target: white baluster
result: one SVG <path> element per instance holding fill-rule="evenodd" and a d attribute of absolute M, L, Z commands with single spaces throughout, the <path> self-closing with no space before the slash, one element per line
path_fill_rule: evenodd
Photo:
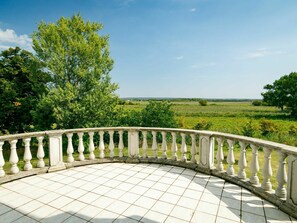
<path fill-rule="evenodd" d="M 176 137 L 176 133 L 174 132 L 171 133 L 172 137 L 172 145 L 171 149 L 172 153 L 172 160 L 177 160 L 177 152 L 176 154 L 177 150 Z"/>
<path fill-rule="evenodd" d="M 73 133 L 67 133 L 68 142 L 67 149 L 68 159 L 67 157 L 67 162 L 71 163 L 74 162 L 73 152 L 74 152 L 72 141 L 72 139 Z"/>
<path fill-rule="evenodd" d="M 11 141 L 10 142 L 10 150 L 11 148 L 9 163 L 10 161 L 11 165 L 10 172 L 13 174 L 15 174 L 19 172 L 19 168 L 18 168 L 17 164 L 19 160 L 16 149 L 16 145 L 18 141 L 19 140 L 13 140 Z"/>
<path fill-rule="evenodd" d="M 185 139 L 185 135 L 186 137 L 185 133 L 181 133 L 182 140 L 181 151 L 182 154 L 181 159 L 180 161 L 185 162 L 187 161 L 186 152 L 187 152 L 187 148 Z"/>
<path fill-rule="evenodd" d="M 30 149 L 30 144 L 31 138 L 26 138 L 24 139 L 25 145 L 24 156 L 23 158 L 25 162 L 24 169 L 26 171 L 30 170 L 32 169 L 32 165 L 30 161 L 31 161 L 32 157 Z"/>
<path fill-rule="evenodd" d="M 110 139 L 109 142 L 109 146 L 110 154 L 110 158 L 113 158 L 114 156 L 114 144 L 113 137 L 114 131 L 109 131 L 108 130 Z"/>
<path fill-rule="evenodd" d="M 234 152 L 233 153 L 234 146 L 233 148 L 234 144 L 234 141 L 229 139 L 227 141 L 229 147 L 227 159 L 228 165 L 227 171 L 226 171 L 228 175 L 234 175 L 234 171 L 233 164 L 235 163 Z"/>
<path fill-rule="evenodd" d="M 162 157 L 163 159 L 167 159 L 167 154 L 166 153 L 167 149 L 166 132 L 162 131 L 164 132 L 161 132 L 162 136 Z"/>
<path fill-rule="evenodd" d="M 5 161 L 3 155 L 3 148 L 4 142 L 2 141 L 0 141 L 0 177 L 4 177 L 5 175 L 5 171 L 3 169 L 4 164 L 5 166 Z"/>
<path fill-rule="evenodd" d="M 83 136 L 84 133 L 82 132 L 78 132 L 80 133 L 77 133 L 79 137 L 79 143 L 78 147 L 79 157 L 78 157 L 80 161 L 86 160 L 85 159 L 83 151 L 84 152 Z"/>
<path fill-rule="evenodd" d="M 191 134 L 192 143 L 191 152 L 191 163 L 195 163 L 195 164 L 197 163 L 196 156 L 196 138 L 195 134 Z"/>
<path fill-rule="evenodd" d="M 117 133 L 119 133 L 119 147 L 118 145 L 119 149 L 119 157 L 123 157 L 123 151 L 124 147 L 123 138 L 123 131 L 121 130 Z"/>
<path fill-rule="evenodd" d="M 259 179 L 257 175 L 257 174 L 259 170 L 258 153 L 258 147 L 255 145 L 252 144 L 250 145 L 252 149 L 252 160 L 250 165 L 250 169 L 251 173 L 250 180 L 251 184 L 255 185 L 259 185 Z"/>
<path fill-rule="evenodd" d="M 153 158 L 158 158 L 158 153 L 157 155 L 158 148 L 156 136 L 157 132 L 153 131 L 152 130 L 153 139 L 152 148 L 153 154 Z"/>
<path fill-rule="evenodd" d="M 219 171 L 224 171 L 223 160 L 224 160 L 223 145 L 224 141 L 223 138 L 218 137 L 217 139 L 216 139 L 218 143 L 217 156 L 216 154 L 217 164 L 216 169 Z"/>
<path fill-rule="evenodd" d="M 262 172 L 263 176 L 262 188 L 266 191 L 272 191 L 272 186 L 270 181 L 270 177 L 272 176 L 271 157 L 271 149 L 265 147 L 263 148 L 264 152 L 264 163 Z"/>
<path fill-rule="evenodd" d="M 146 131 L 142 131 L 143 139 L 142 149 L 143 151 L 142 157 L 144 158 L 148 158 L 147 152 L 148 148 L 147 139 L 147 133 Z"/>
<path fill-rule="evenodd" d="M 239 142 L 240 148 L 241 146 L 240 154 L 240 158 L 238 163 L 239 167 L 238 177 L 241 179 L 246 179 L 246 174 L 245 169 L 247 165 L 246 158 L 246 150 L 247 144 L 243 142 Z"/>
<path fill-rule="evenodd" d="M 287 154 L 283 153 L 280 149 L 280 151 L 278 151 L 279 157 L 279 163 L 278 172 L 276 177 L 278 184 L 278 186 L 275 192 L 278 197 L 282 198 L 286 198 L 287 192 L 286 188 L 283 186 L 286 184 L 287 180 L 287 175 L 285 166 L 286 164 L 286 160 Z"/>
<path fill-rule="evenodd" d="M 93 140 L 94 132 L 88 132 L 89 136 L 89 149 L 88 147 L 89 153 L 89 158 L 90 160 L 94 160 L 95 158 L 94 151 L 95 149 Z"/>
<path fill-rule="evenodd" d="M 104 131 L 100 131 L 99 133 L 100 137 L 99 147 L 100 153 L 100 155 L 99 155 L 102 160 L 105 156 L 104 151 L 105 148 L 104 143 Z"/>
<path fill-rule="evenodd" d="M 42 168 L 45 167 L 45 163 L 43 159 L 45 155 L 43 145 L 43 141 L 44 137 L 43 136 L 39 136 L 38 138 L 37 136 L 38 144 L 37 156 L 38 160 L 37 165 L 38 168 Z"/>

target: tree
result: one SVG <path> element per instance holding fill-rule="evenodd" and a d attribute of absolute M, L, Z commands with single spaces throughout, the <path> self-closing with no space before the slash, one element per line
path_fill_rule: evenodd
<path fill-rule="evenodd" d="M 141 114 L 142 118 L 142 122 L 141 125 L 147 127 L 155 127 L 174 128 L 178 126 L 176 121 L 174 117 L 175 115 L 173 111 L 171 109 L 171 105 L 169 102 L 163 101 L 165 102 L 149 101 L 149 104 L 142 110 Z"/>
<path fill-rule="evenodd" d="M 265 85 L 264 88 L 267 91 L 262 93 L 263 99 L 263 101 L 269 105 L 279 107 L 282 111 L 286 106 L 293 116 L 297 117 L 297 87 L 296 89 L 297 83 L 297 73 L 293 72 L 288 75 L 283 76 L 272 84 Z"/>
<path fill-rule="evenodd" d="M 0 121 L 0 128 L 2 133 L 12 133 L 23 132 L 29 129 L 29 126 L 33 124 L 33 120 L 30 111 L 35 109 L 37 103 L 41 94 L 46 93 L 46 84 L 49 80 L 49 76 L 41 70 L 41 65 L 31 53 L 17 47 L 15 48 L 10 48 L 0 53 Z"/>
<path fill-rule="evenodd" d="M 49 23 L 41 22 L 38 26 L 38 31 L 33 33 L 33 47 L 39 60 L 43 62 L 45 68 L 51 76 L 52 80 L 49 84 L 49 93 L 43 96 L 34 114 L 34 118 L 38 122 L 41 129 L 49 128 L 50 126 L 54 126 L 58 128 L 71 128 L 101 126 L 111 125 L 115 119 L 118 98 L 115 93 L 118 88 L 117 84 L 111 82 L 110 72 L 113 66 L 113 61 L 110 56 L 108 41 L 110 37 L 97 34 L 103 28 L 103 24 L 97 23 L 85 22 L 81 16 L 78 14 L 68 18 L 61 17 L 56 23 Z"/>

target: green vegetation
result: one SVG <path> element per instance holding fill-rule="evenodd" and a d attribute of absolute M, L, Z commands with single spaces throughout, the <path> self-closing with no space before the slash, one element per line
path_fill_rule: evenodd
<path fill-rule="evenodd" d="M 297 124 L 296 120 L 292 118 L 289 114 L 274 107 L 266 106 L 253 106 L 250 101 L 238 101 L 230 102 L 214 101 L 210 102 L 208 106 L 199 106 L 199 101 L 171 101 L 172 109 L 176 113 L 176 118 L 181 128 L 196 129 L 205 129 L 222 132 L 255 137 L 291 145 L 297 146 L 296 136 L 295 132 Z M 134 100 L 132 105 L 125 104 L 123 108 L 127 111 L 139 111 L 145 107 L 148 103 L 148 101 L 140 101 Z"/>

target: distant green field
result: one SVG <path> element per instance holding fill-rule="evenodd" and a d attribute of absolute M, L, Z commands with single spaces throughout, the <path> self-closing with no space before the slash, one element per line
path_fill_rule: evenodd
<path fill-rule="evenodd" d="M 181 128 L 185 128 L 192 129 L 197 123 L 202 121 L 211 123 L 209 130 L 217 131 L 236 134 L 243 135 L 243 127 L 250 121 L 252 121 L 252 125 L 255 129 L 253 137 L 266 139 L 268 140 L 297 146 L 297 134 L 289 134 L 290 128 L 292 126 L 297 126 L 297 121 L 291 118 L 288 113 L 282 112 L 281 110 L 274 107 L 264 106 L 253 106 L 250 101 L 230 102 L 208 102 L 208 106 L 200 106 L 197 101 L 179 101 L 181 102 L 172 101 L 172 108 L 175 112 L 176 116 Z M 263 135 L 260 129 L 260 123 L 263 119 L 272 121 L 276 127 L 276 131 L 270 134 Z M 126 105 L 123 107 L 127 110 L 134 110 L 139 111 L 145 107 L 148 102 L 146 101 L 132 101 L 131 105 Z"/>

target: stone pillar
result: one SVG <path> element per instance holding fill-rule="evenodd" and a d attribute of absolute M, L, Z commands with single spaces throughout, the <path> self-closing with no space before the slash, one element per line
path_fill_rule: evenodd
<path fill-rule="evenodd" d="M 200 135 L 199 140 L 199 165 L 205 168 L 212 169 L 214 166 L 214 138 L 209 136 Z"/>
<path fill-rule="evenodd" d="M 48 134 L 49 140 L 49 172 L 65 169 L 66 167 L 63 161 L 63 157 L 62 138 L 62 134 L 60 133 L 50 133 Z"/>
<path fill-rule="evenodd" d="M 287 202 L 293 205 L 297 208 L 297 186 L 296 188 L 297 182 L 297 156 L 295 155 L 289 155 L 288 158 L 288 174 L 287 193 Z"/>
<path fill-rule="evenodd" d="M 128 156 L 131 158 L 139 158 L 139 132 L 135 130 L 131 130 L 129 131 L 128 132 Z"/>

